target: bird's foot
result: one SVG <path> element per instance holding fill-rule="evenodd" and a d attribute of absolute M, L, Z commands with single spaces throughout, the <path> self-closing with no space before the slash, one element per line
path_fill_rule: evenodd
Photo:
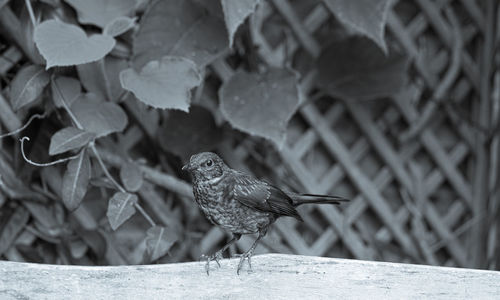
<path fill-rule="evenodd" d="M 206 259 L 206 262 L 205 269 L 207 273 L 208 276 L 209 274 L 209 272 L 210 262 L 215 260 L 219 268 L 220 266 L 220 265 L 219 261 L 223 259 L 222 252 L 220 250 L 209 256 L 203 254 L 201 257 L 201 259 Z"/>
<path fill-rule="evenodd" d="M 240 257 L 240 259 L 237 270 L 237 274 L 239 275 L 242 268 L 243 264 L 246 258 L 248 261 L 249 269 L 252 270 L 251 263 L 251 256 L 253 255 L 253 251 L 249 250 L 241 254 L 237 254 L 233 256 L 236 257 Z"/>

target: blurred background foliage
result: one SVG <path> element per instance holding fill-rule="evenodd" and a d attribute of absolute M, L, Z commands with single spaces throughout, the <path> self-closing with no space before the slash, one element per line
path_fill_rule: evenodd
<path fill-rule="evenodd" d="M 207 221 L 194 203 L 188 177 L 179 169 L 192 154 L 202 151 L 217 151 L 231 167 L 254 174 L 288 190 L 341 195 L 353 200 L 344 206 L 310 206 L 299 209 L 305 223 L 283 217 L 274 225 L 256 252 L 275 252 L 478 268 L 500 269 L 500 178 L 499 169 L 500 139 L 499 4 L 495 0 L 340 0 L 306 1 L 284 0 L 186 0 L 85 0 L 0 0 L 0 258 L 9 260 L 61 264 L 107 265 L 193 261 L 223 245 L 228 235 Z M 253 237 L 243 237 L 229 252 L 235 254 L 250 247 Z"/>

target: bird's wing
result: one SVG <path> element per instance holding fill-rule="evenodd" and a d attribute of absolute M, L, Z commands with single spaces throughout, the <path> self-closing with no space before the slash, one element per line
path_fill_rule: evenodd
<path fill-rule="evenodd" d="M 261 211 L 276 213 L 277 215 L 290 216 L 302 221 L 302 219 L 293 205 L 292 199 L 280 189 L 267 183 L 267 182 L 256 179 L 242 173 L 236 173 L 235 175 L 230 177 L 227 187 L 226 193 L 244 205 Z"/>

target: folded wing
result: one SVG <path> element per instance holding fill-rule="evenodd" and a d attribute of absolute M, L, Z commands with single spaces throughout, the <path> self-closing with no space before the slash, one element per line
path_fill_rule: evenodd
<path fill-rule="evenodd" d="M 260 211 L 270 212 L 280 216 L 290 216 L 302 221 L 303 221 L 294 206 L 292 199 L 280 189 L 267 183 L 267 182 L 256 179 L 242 173 L 236 173 L 235 176 L 230 176 L 227 183 L 225 192 L 226 196 L 232 197 L 244 205 Z"/>

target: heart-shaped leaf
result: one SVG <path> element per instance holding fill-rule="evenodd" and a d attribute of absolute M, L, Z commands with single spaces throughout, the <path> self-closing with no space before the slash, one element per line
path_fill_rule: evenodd
<path fill-rule="evenodd" d="M 105 35 L 97 34 L 87 37 L 86 33 L 79 27 L 56 20 L 49 20 L 41 23 L 35 28 L 34 39 L 37 46 L 40 52 L 47 62 L 47 69 L 54 66 L 66 66 L 82 64 L 95 61 L 101 59 L 112 50 L 115 44 L 114 38 Z"/>
<path fill-rule="evenodd" d="M 125 187 L 128 191 L 135 192 L 139 190 L 142 185 L 143 181 L 143 176 L 142 172 L 137 164 L 132 162 L 127 162 L 121 166 L 120 171 L 120 176 L 121 180 Z"/>
<path fill-rule="evenodd" d="M 68 210 L 72 211 L 76 209 L 80 204 L 87 191 L 88 184 L 90 179 L 91 171 L 91 166 L 89 157 L 84 148 L 80 153 L 77 158 L 70 161 L 67 166 L 67 169 L 63 177 L 62 195 L 63 201 Z"/>
<path fill-rule="evenodd" d="M 41 94 L 50 81 L 50 75 L 45 71 L 43 67 L 38 65 L 29 65 L 18 71 L 12 83 L 10 94 L 10 98 L 11 104 L 14 110 L 17 110 L 37 99 Z"/>
<path fill-rule="evenodd" d="M 295 112 L 301 100 L 301 94 L 298 87 L 296 74 L 284 69 L 272 68 L 266 74 L 260 74 L 241 72 L 236 73 L 230 80 L 223 84 L 219 92 L 219 97 L 221 100 L 221 110 L 223 114 L 233 127 L 253 135 L 257 135 L 272 140 L 281 148 L 285 140 L 286 129 L 288 122 Z"/>
<path fill-rule="evenodd" d="M 134 38 L 133 49 L 134 56 L 133 60 L 134 68 L 139 71 L 147 62 L 158 60 L 167 55 L 174 56 L 182 56 L 194 61 L 200 69 L 213 61 L 227 49 L 227 41 L 223 21 L 216 17 L 207 14 L 203 8 L 189 0 L 171 0 L 167 1 L 154 1 L 149 7 L 141 19 L 139 30 Z"/>
<path fill-rule="evenodd" d="M 318 60 L 317 65 L 319 76 L 318 80 L 320 85 L 331 95 L 348 99 L 367 100 L 391 95 L 398 92 L 403 86 L 405 82 L 408 64 L 408 58 L 398 53 L 391 53 L 387 56 L 370 40 L 360 36 L 355 36 L 334 43 L 329 46 L 323 51 Z"/>
<path fill-rule="evenodd" d="M 160 226 L 155 226 L 147 230 L 146 245 L 146 252 L 151 260 L 149 261 L 154 261 L 160 258 L 166 254 L 173 244 L 177 241 L 178 237 L 174 231 L 164 227 Z"/>
<path fill-rule="evenodd" d="M 104 27 L 103 32 L 104 35 L 108 35 L 114 37 L 118 36 L 126 32 L 130 29 L 135 25 L 136 18 L 132 18 L 121 16 L 123 17 L 118 17 L 114 19 L 110 22 Z"/>
<path fill-rule="evenodd" d="M 95 133 L 97 137 L 105 136 L 111 133 L 124 131 L 128 121 L 127 116 L 121 107 L 115 103 L 101 101 L 95 94 L 87 93 L 78 98 L 72 106 L 71 109 L 73 113 L 84 129 L 89 132 Z"/>
<path fill-rule="evenodd" d="M 81 86 L 80 81 L 74 78 L 70 77 L 61 76 L 52 81 L 51 84 L 52 98 L 55 106 L 59 108 L 63 106 L 61 98 L 61 94 L 69 108 L 72 104 L 77 98 L 81 93 Z"/>
<path fill-rule="evenodd" d="M 118 192 L 113 195 L 113 197 L 109 200 L 107 212 L 107 217 L 112 229 L 115 230 L 133 215 L 136 211 L 134 206 L 138 200 L 138 196 L 128 193 Z"/>
<path fill-rule="evenodd" d="M 256 7 L 260 0 L 221 0 L 222 7 L 223 9 L 225 22 L 228 33 L 229 39 L 229 47 L 232 47 L 234 36 L 239 26 L 244 22 L 247 17 L 255 11 Z"/>
<path fill-rule="evenodd" d="M 373 40 L 386 54 L 387 52 L 387 47 L 384 38 L 385 27 L 387 20 L 387 15 L 391 5 L 391 0 L 323 0 L 330 11 L 335 15 L 337 19 L 345 25 Z"/>
<path fill-rule="evenodd" d="M 138 74 L 133 68 L 126 69 L 120 73 L 120 80 L 123 88 L 132 92 L 138 99 L 147 104 L 156 108 L 167 108 L 188 111 L 191 98 L 190 90 L 201 83 L 201 77 L 195 64 L 191 61 L 182 57 L 173 57 L 167 56 L 158 61 L 152 61 L 145 65 Z"/>
<path fill-rule="evenodd" d="M 54 155 L 59 154 L 64 152 L 82 147 L 87 144 L 95 137 L 94 133 L 87 132 L 74 127 L 67 127 L 60 130 L 54 134 L 51 138 L 49 149 L 49 154 Z"/>
<path fill-rule="evenodd" d="M 83 0 L 85 1 L 77 0 L 64 0 L 69 4 L 77 11 L 79 22 L 85 24 L 92 24 L 104 28 L 110 20 L 114 20 L 118 17 L 131 15 L 135 9 L 138 1 L 136 0 Z"/>
<path fill-rule="evenodd" d="M 213 150 L 218 143 L 222 140 L 222 130 L 216 124 L 212 114 L 209 110 L 203 107 L 194 105 L 190 107 L 189 113 L 178 111 L 170 111 L 166 119 L 162 124 L 162 130 L 159 130 L 159 143 L 164 150 L 177 155 L 183 159 L 187 159 L 193 154 L 200 152 Z"/>

